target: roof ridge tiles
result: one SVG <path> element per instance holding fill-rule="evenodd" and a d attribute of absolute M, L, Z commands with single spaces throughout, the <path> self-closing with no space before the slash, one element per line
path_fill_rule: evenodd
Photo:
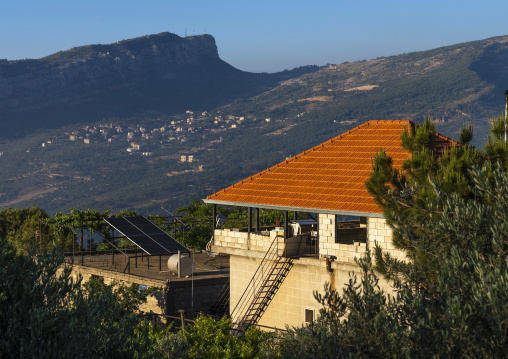
<path fill-rule="evenodd" d="M 438 137 L 443 138 L 447 141 L 450 141 L 454 143 L 452 144 L 458 144 L 456 145 L 460 144 L 460 142 L 452 139 L 447 136 L 443 135 L 436 131 L 435 134 Z"/>

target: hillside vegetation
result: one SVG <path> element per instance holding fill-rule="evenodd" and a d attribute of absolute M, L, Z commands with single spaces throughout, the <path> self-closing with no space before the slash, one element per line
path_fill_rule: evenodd
<path fill-rule="evenodd" d="M 0 137 L 22 136 L 40 128 L 55 128 L 84 121 L 95 122 L 104 118 L 169 114 L 173 115 L 189 109 L 207 109 L 226 104 L 240 97 L 250 96 L 271 89 L 279 82 L 318 69 L 310 66 L 274 74 L 258 74 L 241 71 L 220 60 L 214 38 L 209 35 L 182 37 L 168 33 L 161 33 L 104 45 L 93 45 L 78 47 L 39 59 L 12 61 L 0 60 Z"/>
<path fill-rule="evenodd" d="M 121 209 L 130 208 L 150 212 L 163 208 L 173 209 L 188 204 L 191 198 L 201 198 L 342 133 L 368 120 L 379 119 L 407 119 L 422 123 L 424 117 L 433 117 L 439 132 L 456 139 L 462 122 L 470 121 L 474 129 L 474 145 L 481 146 L 485 143 L 490 119 L 504 110 L 504 89 L 508 87 L 508 36 L 444 47 L 432 50 L 321 67 L 310 66 L 274 74 L 250 74 L 235 69 L 219 59 L 213 36 L 181 38 L 171 34 L 159 34 L 109 45 L 90 45 L 55 54 L 43 59 L 0 63 L 0 72 L 3 83 L 31 78 L 41 79 L 55 69 L 70 68 L 68 74 L 82 74 L 76 78 L 69 75 L 62 84 L 72 90 L 65 91 L 43 86 L 40 94 L 28 91 L 18 97 L 0 86 L 1 132 L 21 135 L 16 139 L 0 139 L 2 177 L 0 181 L 0 207 L 38 205 L 52 213 L 76 208 Z M 50 107 L 37 107 L 38 102 L 51 97 Z M 181 162 L 181 156 L 193 155 L 193 161 Z M 141 146 L 139 151 L 127 152 L 135 145 Z M 22 75 L 21 67 L 34 67 Z M 116 132 L 116 126 L 123 127 L 123 132 Z M 76 132 L 76 141 L 69 139 Z"/>
<path fill-rule="evenodd" d="M 324 288 L 313 292 L 320 315 L 313 321 L 300 327 L 263 332 L 252 326 L 242 335 L 237 334 L 229 318 L 199 317 L 179 328 L 155 326 L 136 314 L 140 306 L 157 288 L 142 289 L 137 285 L 106 285 L 101 278 L 92 278 L 87 282 L 72 277 L 71 267 L 63 264 L 64 256 L 57 248 L 78 246 L 84 237 L 78 235 L 80 226 L 107 233 L 109 229 L 101 219 L 111 214 L 94 211 L 62 213 L 51 219 L 39 208 L 0 211 L 0 266 L 3 280 L 0 284 L 2 329 L 0 333 L 0 351 L 11 357 L 37 357 L 42 351 L 56 358 L 70 356 L 140 358 L 487 358 L 504 358 L 508 344 L 508 220 L 506 216 L 508 209 L 508 146 L 503 140 L 505 120 L 502 116 L 494 122 L 491 130 L 492 138 L 484 154 L 469 145 L 472 135 L 470 126 L 464 127 L 460 135 L 461 145 L 444 152 L 437 159 L 431 150 L 435 132 L 434 124 L 427 119 L 422 126 L 412 128 L 401 136 L 402 146 L 413 155 L 402 164 L 403 172 L 395 171 L 384 150 L 377 153 L 367 187 L 382 208 L 393 235 L 393 244 L 407 254 L 407 261 L 394 259 L 375 240 L 372 244 L 376 259 L 373 263 L 370 250 L 355 260 L 358 268 L 350 273 L 350 279 L 344 286 L 324 283 Z M 194 200 L 192 206 L 181 210 L 188 215 L 210 218 L 211 206 Z M 390 288 L 386 291 L 380 288 L 381 275 L 390 282 Z M 81 344 L 71 338 L 92 338 Z M 41 228 L 41 220 L 49 225 Z"/>

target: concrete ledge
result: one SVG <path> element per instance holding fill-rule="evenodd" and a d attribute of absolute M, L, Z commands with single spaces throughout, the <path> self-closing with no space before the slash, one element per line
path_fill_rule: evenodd
<path fill-rule="evenodd" d="M 266 252 L 265 251 L 247 250 L 249 249 L 235 248 L 223 246 L 213 245 L 211 246 L 212 252 L 214 252 L 231 255 L 241 256 L 255 258 L 262 258 L 265 256 Z"/>
<path fill-rule="evenodd" d="M 236 256 L 252 258 L 261 259 L 265 256 L 266 252 L 262 251 L 240 249 L 236 248 L 218 246 L 212 245 L 212 251 L 215 252 Z M 326 259 L 321 257 L 322 258 L 316 258 L 303 257 L 294 260 L 294 265 L 303 265 L 317 267 L 326 267 Z M 335 270 L 346 271 L 346 272 L 353 271 L 359 271 L 359 267 L 356 263 L 352 262 L 336 260 L 331 263 L 331 267 Z M 360 257 L 360 255 L 355 253 L 351 253 L 351 257 Z"/>
<path fill-rule="evenodd" d="M 76 273 L 90 275 L 95 275 L 127 282 L 136 283 L 154 287 L 164 287 L 167 282 L 163 280 L 153 279 L 137 275 L 130 274 L 126 273 L 122 273 L 117 271 L 105 269 L 100 269 L 88 266 L 82 266 L 78 264 L 69 264 L 75 274 Z"/>

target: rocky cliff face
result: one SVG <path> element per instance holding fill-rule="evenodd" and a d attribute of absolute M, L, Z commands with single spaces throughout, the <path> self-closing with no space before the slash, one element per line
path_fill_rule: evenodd
<path fill-rule="evenodd" d="M 68 117 L 92 119 L 126 112 L 152 110 L 170 112 L 180 111 L 186 107 L 199 107 L 217 105 L 222 101 L 241 94 L 257 78 L 255 74 L 246 73 L 233 68 L 219 58 L 214 38 L 208 34 L 183 38 L 167 32 L 105 45 L 91 45 L 60 52 L 38 60 L 0 61 L 0 118 L 2 130 L 19 129 L 20 122 L 50 126 L 68 123 Z"/>
<path fill-rule="evenodd" d="M 101 98 L 104 94 L 122 88 L 129 88 L 137 83 L 157 77 L 161 80 L 171 80 L 179 77 L 182 70 L 209 62 L 220 62 L 213 36 L 207 35 L 183 38 L 167 33 L 152 35 L 108 45 L 87 46 L 66 51 L 38 60 L 13 61 L 0 63 L 0 111 L 16 112 L 46 108 L 58 104 L 78 104 Z"/>

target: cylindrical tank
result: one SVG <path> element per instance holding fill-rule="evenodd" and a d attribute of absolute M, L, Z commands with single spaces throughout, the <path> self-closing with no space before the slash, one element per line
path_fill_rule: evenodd
<path fill-rule="evenodd" d="M 181 256 L 181 276 L 185 277 L 190 275 L 193 273 L 194 267 L 194 263 L 191 257 L 187 256 Z M 173 273 L 178 274 L 178 256 L 179 255 L 175 254 L 170 256 L 167 263 L 169 271 Z"/>

